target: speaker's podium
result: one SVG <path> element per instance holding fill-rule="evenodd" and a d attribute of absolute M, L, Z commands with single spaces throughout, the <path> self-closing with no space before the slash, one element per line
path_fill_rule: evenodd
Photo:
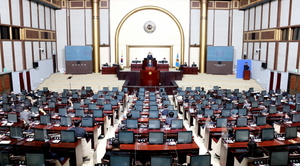
<path fill-rule="evenodd" d="M 244 70 L 243 75 L 243 79 L 246 80 L 250 80 L 250 70 Z"/>
<path fill-rule="evenodd" d="M 160 70 L 157 70 L 157 61 L 155 59 L 151 60 L 153 66 L 147 66 L 147 65 L 149 62 L 149 60 L 145 59 L 143 61 L 142 69 L 144 70 L 140 70 L 140 85 L 143 86 L 159 86 L 160 78 Z"/>

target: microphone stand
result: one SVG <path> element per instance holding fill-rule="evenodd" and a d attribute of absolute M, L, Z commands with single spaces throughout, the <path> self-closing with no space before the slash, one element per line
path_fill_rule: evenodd
<path fill-rule="evenodd" d="M 71 82 L 70 81 L 73 76 L 70 76 L 66 78 L 69 80 L 69 87 L 71 91 Z"/>

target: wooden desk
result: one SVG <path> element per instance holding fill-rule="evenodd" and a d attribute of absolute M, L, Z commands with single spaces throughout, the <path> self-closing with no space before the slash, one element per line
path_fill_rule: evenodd
<path fill-rule="evenodd" d="M 91 144 L 93 149 L 95 150 L 97 149 L 98 141 L 98 126 L 96 125 L 93 127 L 81 127 L 85 129 L 86 129 L 87 133 L 92 135 L 92 144 Z M 73 127 L 63 126 L 46 125 L 39 125 L 41 124 L 37 125 L 31 128 L 36 129 L 46 129 L 50 131 L 52 130 L 53 131 L 70 130 L 69 129 L 74 127 L 72 126 Z"/>
<path fill-rule="evenodd" d="M 204 139 L 205 137 L 204 145 L 207 149 L 211 149 L 211 144 L 212 138 L 215 136 L 212 136 L 216 133 L 220 133 L 215 135 L 217 135 L 217 137 L 221 137 L 222 132 L 227 131 L 227 129 L 225 128 L 207 128 L 206 126 L 205 130 L 205 134 Z M 268 124 L 267 125 L 259 126 L 251 127 L 253 126 L 241 127 L 234 127 L 234 131 L 238 130 L 239 129 L 250 129 L 248 130 L 252 132 L 257 131 L 259 131 L 265 128 L 271 128 L 273 127 Z"/>
<path fill-rule="evenodd" d="M 118 66 L 114 66 L 110 67 L 102 67 L 102 74 L 117 74 L 117 72 Z"/>
<path fill-rule="evenodd" d="M 139 128 L 137 129 L 128 129 L 125 131 L 132 131 L 136 134 L 141 134 L 145 136 L 146 136 L 150 133 L 148 132 L 164 132 L 166 135 L 171 136 L 178 133 L 180 131 L 188 131 L 184 128 L 180 129 L 174 129 L 166 130 L 165 128 L 157 129 L 140 128 Z M 114 132 L 118 133 L 119 131 L 119 129 L 118 129 Z"/>
<path fill-rule="evenodd" d="M 157 70 L 164 71 L 169 71 L 169 64 L 157 64 Z"/>
<path fill-rule="evenodd" d="M 75 143 L 61 143 L 63 142 L 57 143 L 52 143 L 51 146 L 51 150 L 55 153 L 59 154 L 59 156 L 65 157 L 69 157 L 70 159 L 70 165 L 82 166 L 83 162 L 82 146 L 81 141 L 82 140 L 79 140 Z M 19 141 L 16 145 L 19 149 L 19 153 L 23 153 L 32 152 L 37 151 L 35 152 L 40 152 L 41 145 L 45 142 L 41 141 L 33 141 L 29 142 L 22 140 L 23 141 Z"/>
<path fill-rule="evenodd" d="M 150 156 L 153 155 L 169 155 L 178 156 L 179 160 L 177 160 L 181 163 L 185 163 L 186 161 L 186 156 L 189 154 L 199 155 L 199 149 L 198 145 L 194 142 L 193 143 L 187 144 L 167 145 L 166 143 L 161 145 L 150 145 L 147 143 L 124 144 L 120 144 L 120 151 L 123 152 L 129 152 L 132 156 L 136 156 L 138 161 L 139 160 L 150 160 Z M 112 146 L 107 143 L 106 147 L 106 151 L 110 151 L 112 150 Z M 139 159 L 138 156 L 142 156 Z"/>
<path fill-rule="evenodd" d="M 183 67 L 182 70 L 183 70 L 183 74 L 191 74 L 198 75 L 198 68 L 196 67 Z"/>
<path fill-rule="evenodd" d="M 136 64 L 132 63 L 131 66 L 131 71 L 138 71 L 142 70 L 142 64 Z"/>
<path fill-rule="evenodd" d="M 238 154 L 239 153 L 234 150 L 237 149 L 242 148 L 246 148 L 248 142 L 237 142 L 228 144 L 224 142 L 223 141 L 221 146 L 220 161 L 220 165 L 223 166 L 232 166 L 234 162 L 234 156 Z M 262 147 L 266 149 L 267 150 L 278 147 L 285 147 L 289 145 L 295 144 L 300 142 L 300 138 L 293 138 L 295 139 L 290 139 L 282 141 L 279 141 L 275 139 L 274 140 L 258 142 L 257 145 L 258 147 Z"/>

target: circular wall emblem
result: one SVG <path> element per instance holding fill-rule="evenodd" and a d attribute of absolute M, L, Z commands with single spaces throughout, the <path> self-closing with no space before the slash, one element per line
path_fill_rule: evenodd
<path fill-rule="evenodd" d="M 155 23 L 151 21 L 147 21 L 144 25 L 144 30 L 148 33 L 153 33 L 155 31 L 156 27 Z"/>

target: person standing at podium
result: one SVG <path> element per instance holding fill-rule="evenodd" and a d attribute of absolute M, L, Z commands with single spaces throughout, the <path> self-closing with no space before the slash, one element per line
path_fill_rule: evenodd
<path fill-rule="evenodd" d="M 244 64 L 244 71 L 247 70 L 251 69 L 250 68 L 247 62 Z"/>
<path fill-rule="evenodd" d="M 153 58 L 152 53 L 150 51 L 147 56 L 147 60 L 152 60 Z"/>

